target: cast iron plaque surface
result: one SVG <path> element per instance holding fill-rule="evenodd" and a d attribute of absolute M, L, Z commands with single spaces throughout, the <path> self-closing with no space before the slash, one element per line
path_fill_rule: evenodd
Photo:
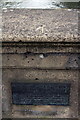
<path fill-rule="evenodd" d="M 12 89 L 12 103 L 18 105 L 62 105 L 66 106 L 69 105 L 70 88 L 70 84 L 68 83 L 23 83 L 17 82 L 19 83 L 14 82 L 16 83 L 11 83 Z"/>

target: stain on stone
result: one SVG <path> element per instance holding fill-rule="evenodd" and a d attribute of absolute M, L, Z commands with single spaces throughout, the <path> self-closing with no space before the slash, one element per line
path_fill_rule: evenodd
<path fill-rule="evenodd" d="M 33 53 L 29 51 L 25 52 L 24 54 L 27 59 L 27 55 L 29 55 Z"/>
<path fill-rule="evenodd" d="M 17 50 L 15 50 L 15 53 L 17 53 Z"/>
<path fill-rule="evenodd" d="M 23 41 L 21 40 L 19 40 L 19 43 Z"/>
<path fill-rule="evenodd" d="M 74 68 L 72 69 L 78 68 L 78 57 L 79 56 L 71 55 L 70 56 L 66 64 L 65 63 L 65 68 L 67 69 Z"/>
<path fill-rule="evenodd" d="M 48 54 L 46 53 L 45 52 L 44 57 L 48 57 Z"/>
<path fill-rule="evenodd" d="M 35 80 L 40 80 L 37 78 L 35 78 Z"/>
<path fill-rule="evenodd" d="M 32 60 L 34 60 L 33 57 Z"/>
<path fill-rule="evenodd" d="M 80 69 L 80 54 L 78 57 L 78 65 Z"/>
<path fill-rule="evenodd" d="M 27 55 L 24 56 L 27 58 Z"/>
<path fill-rule="evenodd" d="M 28 62 L 29 64 L 29 61 Z"/>

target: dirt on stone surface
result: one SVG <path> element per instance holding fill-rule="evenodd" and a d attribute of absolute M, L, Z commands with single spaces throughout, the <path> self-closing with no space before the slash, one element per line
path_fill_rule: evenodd
<path fill-rule="evenodd" d="M 61 42 L 59 41 L 66 42 L 79 42 L 78 29 L 78 23 L 79 19 L 78 18 L 79 14 L 80 14 L 78 10 L 74 9 L 76 10 L 70 9 L 71 10 L 66 9 L 50 10 L 40 10 L 22 9 L 5 9 L 7 10 L 3 10 L 2 13 L 3 31 L 3 41 L 42 41 L 57 42 Z"/>
<path fill-rule="evenodd" d="M 62 11 L 56 10 L 34 10 L 16 9 L 10 10 L 12 9 L 7 9 L 7 11 L 3 10 L 3 41 L 42 41 L 57 42 L 61 41 L 74 42 L 79 42 L 78 35 L 78 12 L 75 10 L 67 11 L 69 10 L 60 10 Z M 55 78 L 60 77 L 61 81 L 63 78 L 63 80 L 69 78 L 69 80 L 74 79 L 73 82 L 73 83 L 76 87 L 76 91 L 72 91 L 73 95 L 72 101 L 74 104 L 71 108 L 72 115 L 73 115 L 72 117 L 76 118 L 75 114 L 77 111 L 77 107 L 74 106 L 78 106 L 78 101 L 76 104 L 75 96 L 77 96 L 78 92 L 78 88 L 77 83 L 79 82 L 75 79 L 80 77 L 78 73 L 79 72 L 72 71 L 71 73 L 70 71 L 64 72 L 59 71 L 59 73 L 55 72 L 50 72 L 50 74 L 47 70 L 47 74 L 43 71 L 38 71 L 38 74 L 35 70 L 33 71 L 27 71 L 27 79 L 28 79 L 30 74 L 31 74 L 31 78 L 29 78 L 33 80 L 35 74 L 36 78 L 37 78 L 41 79 L 41 77 L 49 79 L 49 77 L 52 77 L 52 79 L 57 80 Z M 9 69 L 5 70 L 4 68 L 3 75 L 5 79 L 4 80 L 4 87 L 5 89 L 3 90 L 5 99 L 4 101 L 7 103 L 8 103 L 6 108 L 8 110 L 7 108 L 11 106 L 9 106 L 11 99 L 11 97 L 9 92 L 7 92 L 10 88 L 6 86 L 8 86 L 10 81 L 8 83 L 8 80 L 13 80 L 13 78 L 16 79 L 16 78 L 22 81 L 22 79 L 26 80 L 26 70 L 20 69 L 13 70 Z M 33 110 L 37 111 L 38 109 L 39 113 L 46 110 L 46 113 L 49 109 L 50 111 L 53 109 L 49 106 L 45 106 L 45 108 L 43 107 L 35 107 Z M 70 113 L 69 109 L 65 109 L 66 114 L 67 113 Z M 17 114 L 19 119 L 21 114 Z M 66 119 L 64 118 L 64 120 L 68 120 Z M 13 108 L 17 108 L 17 105 L 16 107 Z M 75 87 L 71 86 L 73 87 L 72 89 Z M 4 94 L 7 93 L 6 95 Z M 5 111 L 5 106 L 4 109 Z M 47 23 L 46 21 L 47 19 Z M 42 81 L 44 80 L 40 80 Z M 7 97 L 8 96 L 10 97 Z"/>

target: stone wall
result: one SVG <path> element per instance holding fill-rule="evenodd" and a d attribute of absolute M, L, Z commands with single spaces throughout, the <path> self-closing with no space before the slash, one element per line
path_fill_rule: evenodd
<path fill-rule="evenodd" d="M 3 89 L 2 94 L 3 98 L 2 100 L 3 104 L 2 105 L 3 109 L 2 114 L 3 114 L 3 118 L 33 118 L 31 119 L 44 118 L 48 119 L 51 118 L 62 118 L 66 120 L 68 118 L 73 119 L 79 118 L 79 100 L 79 85 L 80 85 L 79 81 L 80 75 L 79 76 L 80 62 L 80 46 L 79 37 L 80 39 L 79 32 L 79 17 L 80 11 L 75 9 L 75 10 L 62 9 L 54 10 L 43 10 L 13 9 L 9 8 L 11 9 L 2 10 L 2 39 L 0 43 L 3 41 L 2 46 L 2 51 L 0 51 L 2 55 L 2 64 L 3 68 L 2 70 L 3 74 L 2 77 Z M 12 103 L 12 99 L 11 82 L 39 82 L 66 82 L 71 83 L 70 98 L 70 106 L 48 106 L 50 105 L 42 106 L 31 106 L 13 105 Z"/>
<path fill-rule="evenodd" d="M 79 53 L 80 49 L 79 48 L 79 44 L 66 44 L 42 43 L 44 44 L 36 43 L 25 43 L 25 44 L 21 42 L 22 43 L 7 43 L 3 43 L 3 47 L 2 52 L 3 50 L 3 57 L 2 55 L 3 61 L 2 60 L 3 64 L 3 117 L 6 118 L 51 118 L 78 118 L 78 91 L 79 73 L 80 57 Z M 52 106 L 48 105 L 44 106 L 38 106 L 18 105 L 14 105 L 13 106 L 12 101 L 11 82 L 36 82 L 66 82 L 71 83 L 70 100 L 70 106 Z"/>

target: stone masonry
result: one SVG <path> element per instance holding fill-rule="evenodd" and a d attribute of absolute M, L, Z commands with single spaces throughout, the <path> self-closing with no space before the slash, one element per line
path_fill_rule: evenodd
<path fill-rule="evenodd" d="M 74 10 L 68 11 L 67 9 L 57 10 L 36 10 L 16 9 L 7 9 L 7 11 L 3 10 L 2 16 L 3 15 L 2 21 L 3 23 L 3 28 L 2 55 L 2 68 L 3 66 L 2 73 L 3 73 L 2 78 L 3 89 L 2 94 L 2 103 L 3 101 L 2 108 L 2 112 L 3 118 L 37 118 L 41 119 L 41 118 L 45 119 L 53 118 L 78 119 L 79 117 L 79 81 L 80 75 L 79 77 L 80 61 L 80 48 L 78 24 L 78 16 L 79 12 L 78 10 Z M 43 82 L 41 83 L 48 82 L 64 82 L 71 83 L 70 98 L 70 106 L 58 106 L 52 105 L 54 106 L 46 105 L 37 106 L 31 105 L 16 105 L 12 104 L 11 82 L 27 82 L 25 83 L 32 82 Z"/>

